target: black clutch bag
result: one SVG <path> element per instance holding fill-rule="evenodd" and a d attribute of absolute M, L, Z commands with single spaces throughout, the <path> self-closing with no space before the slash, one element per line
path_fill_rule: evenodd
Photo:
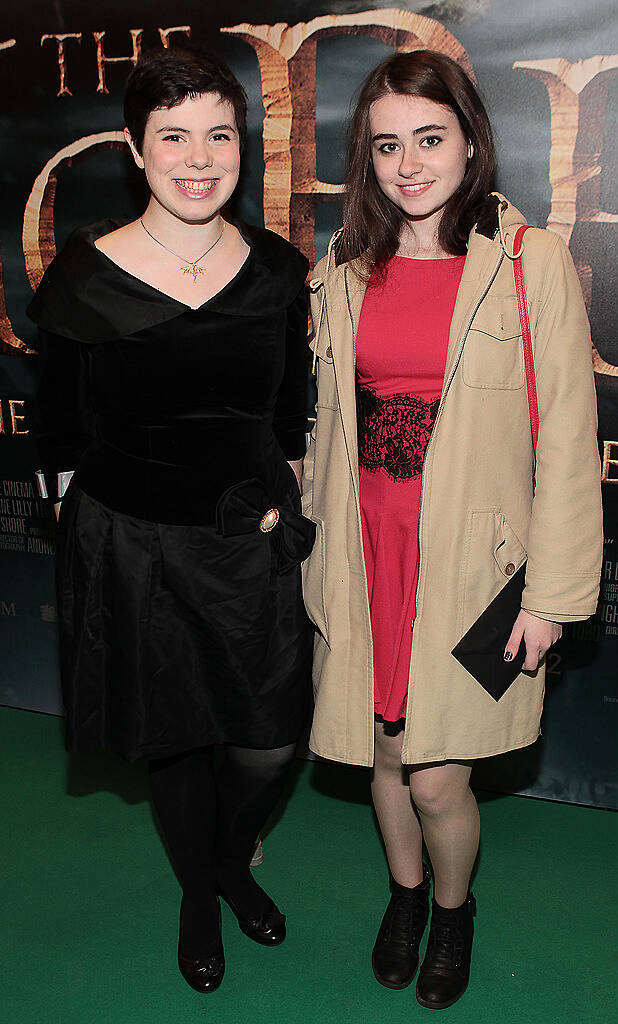
<path fill-rule="evenodd" d="M 525 659 L 525 645 L 523 639 L 515 657 L 510 661 L 504 661 L 504 651 L 521 606 L 521 600 L 525 582 L 526 563 L 524 563 L 499 592 L 451 652 L 460 663 L 497 702 L 501 698 L 520 673 Z"/>

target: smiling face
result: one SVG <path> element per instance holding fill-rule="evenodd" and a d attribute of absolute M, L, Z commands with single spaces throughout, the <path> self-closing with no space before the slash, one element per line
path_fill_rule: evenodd
<path fill-rule="evenodd" d="M 239 137 L 232 104 L 212 92 L 188 99 L 175 106 L 152 111 L 146 124 L 141 155 L 137 150 L 127 131 L 125 135 L 137 165 L 144 170 L 154 201 L 171 215 L 190 224 L 210 220 L 232 195 L 238 180 L 240 165 Z"/>
<path fill-rule="evenodd" d="M 376 179 L 382 192 L 425 231 L 436 231 L 446 203 L 457 189 L 464 177 L 468 157 L 472 155 L 472 148 L 463 134 L 458 118 L 451 108 L 423 98 L 396 93 L 388 93 L 372 103 L 370 110 L 371 154 Z"/>

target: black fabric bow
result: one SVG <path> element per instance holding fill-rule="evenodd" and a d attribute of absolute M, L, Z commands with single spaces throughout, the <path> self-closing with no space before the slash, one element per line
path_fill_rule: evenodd
<path fill-rule="evenodd" d="M 310 555 L 315 539 L 316 525 L 293 508 L 289 496 L 282 502 L 274 501 L 263 483 L 256 478 L 252 478 L 228 489 L 220 498 L 216 510 L 216 531 L 224 536 L 237 536 L 260 532 L 260 524 L 269 510 L 276 509 L 279 514 L 278 520 L 272 529 L 263 534 L 271 540 L 275 569 L 280 574 L 286 573 Z"/>

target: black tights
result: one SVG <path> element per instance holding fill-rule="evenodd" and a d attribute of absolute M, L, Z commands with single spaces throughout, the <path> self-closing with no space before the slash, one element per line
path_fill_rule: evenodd
<path fill-rule="evenodd" d="M 259 916 L 271 908 L 270 900 L 253 878 L 249 866 L 255 840 L 281 795 L 296 746 L 292 745 L 269 750 L 253 749 L 227 745 L 223 748 L 222 759 L 215 773 L 213 747 L 199 748 L 174 757 L 149 761 L 148 766 L 152 798 L 175 867 L 183 889 L 183 945 L 196 952 L 206 952 L 218 942 L 219 928 L 218 889 L 232 900 L 243 916 Z"/>

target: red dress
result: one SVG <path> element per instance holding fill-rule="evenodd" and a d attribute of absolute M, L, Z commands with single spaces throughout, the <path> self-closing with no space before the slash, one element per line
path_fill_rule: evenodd
<path fill-rule="evenodd" d="M 421 475 L 425 451 L 438 408 L 443 379 L 451 320 L 465 259 L 461 257 L 425 260 L 395 257 L 388 263 L 386 276 L 380 283 L 373 274 L 365 294 L 356 341 L 360 492 L 362 526 L 374 649 L 375 711 L 389 722 L 405 717 L 419 560 L 418 529 Z"/>

